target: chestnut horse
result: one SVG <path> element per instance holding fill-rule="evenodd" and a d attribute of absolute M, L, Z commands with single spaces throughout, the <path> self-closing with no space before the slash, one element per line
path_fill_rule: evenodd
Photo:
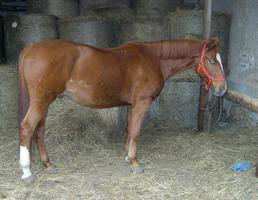
<path fill-rule="evenodd" d="M 127 140 L 125 147 L 128 154 L 127 160 L 131 163 L 131 171 L 135 173 L 143 173 L 136 158 L 136 148 L 139 138 L 139 134 L 144 115 L 149 108 L 152 102 L 160 93 L 166 80 L 170 77 L 190 68 L 194 68 L 209 89 L 210 87 L 214 95 L 220 96 L 224 94 L 226 90 L 226 83 L 219 53 L 218 39 L 211 39 L 210 41 L 196 40 L 176 40 L 138 43 L 134 42 L 130 42 L 115 48 L 106 49 L 89 46 L 69 41 L 59 40 L 45 41 L 34 44 L 24 49 L 20 55 L 19 64 L 20 91 L 19 106 L 20 119 L 22 119 L 20 126 L 20 165 L 22 172 L 22 179 L 24 183 L 29 183 L 33 181 L 34 177 L 31 172 L 30 167 L 30 147 L 32 135 L 38 145 L 40 157 L 46 169 L 50 170 L 54 168 L 49 159 L 44 141 L 45 121 L 49 105 L 56 99 L 58 95 L 63 94 L 67 96 L 79 104 L 92 108 L 107 108 L 128 105 L 129 107 L 128 115 Z"/>

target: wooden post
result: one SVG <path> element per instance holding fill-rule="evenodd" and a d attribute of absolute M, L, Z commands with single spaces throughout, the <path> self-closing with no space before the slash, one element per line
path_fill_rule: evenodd
<path fill-rule="evenodd" d="M 212 0 L 205 0 L 204 11 L 204 18 L 203 23 L 204 21 L 203 25 L 204 29 L 203 30 L 203 36 L 205 40 L 211 39 L 210 38 L 211 34 L 211 30 L 212 16 Z"/>
<path fill-rule="evenodd" d="M 214 109 L 212 104 L 214 104 L 214 100 L 210 90 L 208 91 L 204 88 L 204 84 L 201 84 L 200 91 L 199 107 L 198 116 L 198 130 L 201 131 L 205 131 L 210 132 L 212 119 L 212 114 Z M 205 40 L 211 39 L 210 38 L 211 32 L 212 12 L 212 0 L 205 0 L 204 11 L 203 30 L 203 36 Z"/>

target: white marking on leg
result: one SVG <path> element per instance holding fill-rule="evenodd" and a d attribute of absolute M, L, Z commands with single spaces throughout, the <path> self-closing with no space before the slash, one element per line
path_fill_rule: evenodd
<path fill-rule="evenodd" d="M 126 162 L 130 162 L 130 160 L 128 156 L 126 156 L 125 159 Z"/>
<path fill-rule="evenodd" d="M 22 178 L 23 179 L 24 179 L 32 175 L 30 168 L 30 155 L 28 149 L 24 146 L 20 146 L 20 166 L 22 170 L 23 173 Z"/>
<path fill-rule="evenodd" d="M 221 57 L 219 53 L 217 53 L 216 56 L 217 61 L 220 63 L 220 66 L 223 72 L 224 72 L 224 69 L 222 63 Z"/>

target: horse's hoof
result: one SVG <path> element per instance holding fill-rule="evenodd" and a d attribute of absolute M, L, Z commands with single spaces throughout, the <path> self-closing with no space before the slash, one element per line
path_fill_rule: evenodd
<path fill-rule="evenodd" d="M 129 163 L 130 163 L 130 160 L 128 156 L 126 156 L 125 159 L 126 162 Z"/>
<path fill-rule="evenodd" d="M 26 178 L 22 179 L 22 182 L 27 185 L 28 185 L 32 184 L 35 180 L 36 179 L 35 176 L 32 175 Z"/>
<path fill-rule="evenodd" d="M 131 173 L 136 174 L 140 174 L 144 173 L 144 169 L 140 167 L 131 167 L 130 169 Z"/>
<path fill-rule="evenodd" d="M 58 172 L 58 171 L 55 167 L 51 166 L 52 167 L 45 168 L 45 172 L 49 174 L 57 174 Z"/>

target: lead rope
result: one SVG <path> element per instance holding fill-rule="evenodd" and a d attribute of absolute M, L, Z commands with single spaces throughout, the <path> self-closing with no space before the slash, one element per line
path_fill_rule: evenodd
<path fill-rule="evenodd" d="M 217 121 L 218 123 L 220 120 L 222 115 L 223 107 L 223 98 L 221 95 L 219 98 L 219 115 Z"/>

